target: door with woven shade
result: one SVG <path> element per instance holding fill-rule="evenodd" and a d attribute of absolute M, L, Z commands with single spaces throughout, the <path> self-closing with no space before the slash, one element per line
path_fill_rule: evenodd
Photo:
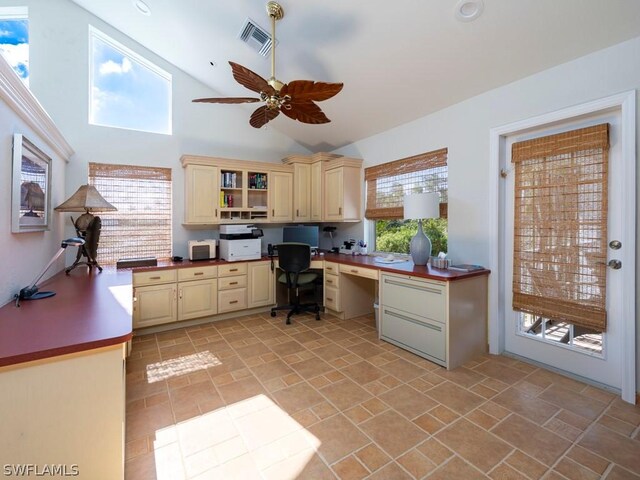
<path fill-rule="evenodd" d="M 609 194 L 619 185 L 621 154 L 618 138 L 619 119 L 614 113 L 602 118 L 595 118 L 581 124 L 567 125 L 560 129 L 531 133 L 527 140 L 511 139 L 511 170 L 507 177 L 505 220 L 506 270 L 512 285 L 505 285 L 505 349 L 509 352 L 612 387 L 621 388 L 620 368 L 621 314 L 618 310 L 621 277 L 618 271 L 607 267 L 608 260 L 616 257 L 617 251 L 609 247 L 610 241 L 620 234 L 623 225 L 615 213 L 622 196 Z"/>

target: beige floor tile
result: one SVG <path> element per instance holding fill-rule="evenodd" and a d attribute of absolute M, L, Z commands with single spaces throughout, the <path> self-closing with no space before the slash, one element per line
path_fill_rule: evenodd
<path fill-rule="evenodd" d="M 567 457 L 572 459 L 579 464 L 588 468 L 601 476 L 605 471 L 610 463 L 609 461 L 580 446 L 576 445 L 571 448 L 571 450 L 567 453 Z"/>
<path fill-rule="evenodd" d="M 357 424 L 358 424 L 374 416 L 367 410 L 361 406 L 358 405 L 354 407 L 343 412 L 345 416 L 346 416 L 352 421 Z"/>
<path fill-rule="evenodd" d="M 405 471 L 397 464 L 398 463 L 393 462 L 386 465 L 386 466 L 372 474 L 368 479 L 371 480 L 409 480 L 413 478 Z"/>
<path fill-rule="evenodd" d="M 167 403 L 160 404 L 131 413 L 126 416 L 127 427 L 126 430 L 126 441 L 129 442 L 155 433 L 156 430 L 166 427 L 172 424 L 174 420 L 171 405 Z"/>
<path fill-rule="evenodd" d="M 332 468 L 339 478 L 343 480 L 361 480 L 369 474 L 368 470 L 353 456 L 349 456 L 333 465 Z"/>
<path fill-rule="evenodd" d="M 429 478 L 435 480 L 449 480 L 453 479 L 478 480 L 486 478 L 483 474 L 458 457 L 455 457 L 436 470 Z"/>
<path fill-rule="evenodd" d="M 528 480 L 528 477 L 522 474 L 513 468 L 508 465 L 503 463 L 490 472 L 489 477 L 495 480 Z"/>
<path fill-rule="evenodd" d="M 537 480 L 543 476 L 548 467 L 527 455 L 520 450 L 516 450 L 507 458 L 505 462 L 520 472 L 523 473 L 532 479 Z"/>
<path fill-rule="evenodd" d="M 425 374 L 425 370 L 403 359 L 398 359 L 380 366 L 378 367 L 404 382 L 408 382 L 420 376 Z"/>
<path fill-rule="evenodd" d="M 635 472 L 640 472 L 640 441 L 630 439 L 614 432 L 606 428 L 596 424 L 589 429 L 583 438 L 579 441 L 579 445 L 623 467 Z"/>
<path fill-rule="evenodd" d="M 582 466 L 567 457 L 563 458 L 555 465 L 554 470 L 571 480 L 599 480 L 600 475 Z"/>
<path fill-rule="evenodd" d="M 385 353 L 383 349 L 369 342 L 365 341 L 349 347 L 349 351 L 365 359 L 378 355 Z"/>
<path fill-rule="evenodd" d="M 302 452 L 281 462 L 264 471 L 264 478 L 267 480 L 300 480 L 304 479 L 323 480 L 335 479 L 336 477 L 321 459 L 311 450 Z M 260 477 L 251 477 L 255 479 Z"/>
<path fill-rule="evenodd" d="M 416 425 L 428 433 L 433 434 L 445 427 L 445 424 L 439 420 L 428 413 L 427 413 L 413 420 Z"/>
<path fill-rule="evenodd" d="M 349 351 L 332 343 L 325 346 L 318 348 L 313 349 L 313 353 L 319 357 L 327 361 L 331 361 L 349 354 Z"/>
<path fill-rule="evenodd" d="M 270 349 L 281 357 L 282 357 L 304 351 L 306 349 L 302 345 L 292 340 L 280 344 L 271 346 Z"/>
<path fill-rule="evenodd" d="M 425 392 L 429 397 L 453 410 L 459 414 L 464 415 L 487 401 L 484 398 L 470 392 L 450 382 L 445 382 Z"/>
<path fill-rule="evenodd" d="M 284 376 L 293 372 L 293 370 L 283 362 L 280 359 L 252 367 L 251 370 L 257 379 L 265 383 L 266 381 Z"/>
<path fill-rule="evenodd" d="M 344 380 L 330 385 L 320 389 L 320 393 L 321 393 L 340 410 L 344 410 L 359 404 L 373 397 L 372 395 L 350 380 L 346 379 Z"/>
<path fill-rule="evenodd" d="M 371 441 L 343 415 L 337 415 L 320 422 L 310 427 L 308 431 L 321 442 L 318 450 L 321 456 L 328 462 L 332 464 L 364 446 Z"/>
<path fill-rule="evenodd" d="M 434 373 L 464 388 L 469 388 L 479 383 L 487 377 L 473 370 L 464 367 L 460 367 L 453 370 L 448 370 L 441 368 L 434 370 Z"/>
<path fill-rule="evenodd" d="M 617 419 L 608 415 L 604 415 L 598 419 L 598 424 L 604 426 L 625 436 L 630 437 L 637 427 L 627 422 L 625 422 Z"/>
<path fill-rule="evenodd" d="M 258 395 L 267 393 L 261 385 L 255 378 L 250 377 L 223 385 L 217 386 L 219 392 L 227 405 L 233 404 L 237 402 L 251 398 Z"/>
<path fill-rule="evenodd" d="M 156 480 L 156 474 L 155 457 L 153 452 L 147 454 L 135 457 L 125 463 L 125 480 Z"/>
<path fill-rule="evenodd" d="M 359 425 L 362 430 L 393 458 L 395 458 L 422 442 L 428 436 L 423 431 L 394 411 L 388 410 Z"/>
<path fill-rule="evenodd" d="M 358 458 L 367 468 L 370 472 L 374 472 L 389 462 L 392 459 L 376 445 L 371 443 L 355 453 Z"/>
<path fill-rule="evenodd" d="M 425 456 L 415 449 L 408 452 L 397 459 L 397 463 L 399 464 L 415 478 L 421 478 L 423 477 L 436 468 L 435 464 L 425 457 Z"/>
<path fill-rule="evenodd" d="M 273 397 L 278 403 L 287 413 L 292 414 L 300 410 L 306 409 L 325 401 L 324 397 L 318 393 L 318 391 L 306 383 L 302 382 L 290 387 L 278 391 L 273 394 Z"/>
<path fill-rule="evenodd" d="M 454 421 L 460 417 L 460 415 L 448 408 L 440 404 L 439 404 L 428 412 L 428 413 L 441 422 L 445 424 L 448 424 Z"/>
<path fill-rule="evenodd" d="M 464 419 L 460 419 L 435 435 L 438 440 L 482 471 L 487 472 L 501 462 L 506 456 L 512 452 L 513 447 L 509 445 L 486 430 Z"/>
<path fill-rule="evenodd" d="M 608 406 L 604 403 L 581 394 L 557 385 L 552 385 L 537 397 L 557 406 L 568 410 L 591 420 L 595 420 L 603 411 Z"/>
<path fill-rule="evenodd" d="M 484 363 L 476 367 L 473 371 L 507 384 L 512 385 L 523 379 L 527 374 L 521 371 L 499 363 L 493 360 Z"/>
<path fill-rule="evenodd" d="M 534 397 L 519 389 L 511 387 L 491 399 L 492 401 L 513 412 L 515 412 L 532 421 L 538 424 L 543 424 L 560 411 L 560 408 L 539 398 Z"/>
<path fill-rule="evenodd" d="M 514 413 L 492 429 L 492 432 L 505 441 L 522 450 L 546 465 L 551 466 L 567 449 L 572 443 L 560 437 L 522 417 Z"/>
<path fill-rule="evenodd" d="M 333 371 L 333 367 L 319 358 L 315 357 L 310 359 L 295 363 L 290 364 L 290 367 L 294 369 L 303 379 L 310 379 Z"/>
<path fill-rule="evenodd" d="M 399 413 L 409 419 L 414 419 L 437 405 L 435 401 L 425 395 L 406 385 L 402 385 L 378 396 L 378 398 L 390 406 Z"/>
<path fill-rule="evenodd" d="M 582 431 L 560 420 L 556 417 L 551 419 L 543 425 L 544 427 L 562 437 L 572 442 L 576 440 L 582 433 Z"/>
<path fill-rule="evenodd" d="M 388 375 L 387 374 L 373 365 L 366 361 L 358 361 L 358 362 L 341 369 L 340 371 L 357 383 L 363 385 L 377 380 Z"/>
<path fill-rule="evenodd" d="M 465 418 L 471 421 L 477 425 L 485 429 L 485 430 L 489 430 L 495 426 L 500 421 L 492 416 L 487 414 L 480 409 L 476 409 L 465 416 Z"/>
<path fill-rule="evenodd" d="M 607 476 L 607 480 L 636 480 L 640 479 L 640 474 L 637 472 L 631 472 L 620 467 L 615 465 L 612 469 Z"/>

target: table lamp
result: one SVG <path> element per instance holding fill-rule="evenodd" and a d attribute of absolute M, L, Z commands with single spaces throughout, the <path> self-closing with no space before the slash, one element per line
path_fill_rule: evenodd
<path fill-rule="evenodd" d="M 66 273 L 81 264 L 87 265 L 91 269 L 95 265 L 101 272 L 102 270 L 96 259 L 98 243 L 100 233 L 101 223 L 100 218 L 93 215 L 91 212 L 115 211 L 118 209 L 103 198 L 94 186 L 90 185 L 82 185 L 78 189 L 70 198 L 55 208 L 54 210 L 60 212 L 85 212 L 74 221 L 73 216 L 71 219 L 78 236 L 87 242 L 79 248 L 75 262 L 71 266 L 66 269 Z M 88 257 L 86 262 L 79 262 L 82 256 Z"/>
<path fill-rule="evenodd" d="M 410 251 L 414 265 L 422 266 L 426 265 L 431 254 L 432 246 L 430 239 L 424 234 L 422 226 L 422 219 L 439 218 L 439 192 L 431 193 L 418 193 L 404 196 L 404 220 L 410 220 L 417 219 L 419 223 L 417 232 L 410 242 Z"/>

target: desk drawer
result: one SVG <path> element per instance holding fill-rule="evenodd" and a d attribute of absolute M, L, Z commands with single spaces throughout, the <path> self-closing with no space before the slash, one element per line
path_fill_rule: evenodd
<path fill-rule="evenodd" d="M 324 277 L 324 281 L 325 287 L 332 287 L 336 289 L 340 289 L 340 277 L 337 275 L 327 274 L 325 273 Z"/>
<path fill-rule="evenodd" d="M 218 284 L 218 290 L 224 290 L 235 289 L 243 287 L 247 287 L 247 275 L 238 275 L 240 276 L 224 277 L 219 279 Z"/>
<path fill-rule="evenodd" d="M 338 289 L 331 287 L 326 287 L 325 285 L 324 292 L 324 306 L 338 312 L 342 311 L 341 309 L 340 294 Z"/>
<path fill-rule="evenodd" d="M 177 275 L 178 281 L 184 281 L 205 279 L 214 278 L 217 276 L 217 266 L 204 266 L 200 267 L 185 268 L 177 269 Z"/>
<path fill-rule="evenodd" d="M 226 265 L 218 265 L 218 276 L 220 277 L 240 275 L 246 275 L 248 270 L 246 261 L 243 263 L 238 263 Z"/>
<path fill-rule="evenodd" d="M 139 272 L 133 272 L 133 286 L 153 285 L 176 282 L 177 275 L 175 269 L 167 269 L 161 270 Z"/>
<path fill-rule="evenodd" d="M 247 288 L 237 288 L 237 289 L 218 291 L 218 313 L 222 313 L 246 309 L 247 307 Z"/>
<path fill-rule="evenodd" d="M 440 322 L 444 323 L 446 318 L 446 285 L 438 282 L 416 280 L 399 276 L 383 275 L 381 277 L 381 305 L 398 309 L 399 310 Z"/>
<path fill-rule="evenodd" d="M 335 275 L 339 275 L 339 264 L 331 262 L 325 261 L 324 268 L 325 275 L 327 273 Z"/>
<path fill-rule="evenodd" d="M 342 264 L 340 266 L 340 273 L 342 273 L 378 280 L 378 270 L 374 269 L 367 268 L 354 266 L 350 265 Z"/>
<path fill-rule="evenodd" d="M 446 362 L 446 332 L 444 324 L 405 313 L 389 307 L 381 307 L 381 336 L 403 346 L 416 350 L 426 355 L 443 363 Z"/>

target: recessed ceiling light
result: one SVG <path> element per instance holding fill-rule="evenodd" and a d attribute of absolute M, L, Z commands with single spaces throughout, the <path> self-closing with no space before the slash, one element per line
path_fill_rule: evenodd
<path fill-rule="evenodd" d="M 459 0 L 456 6 L 455 11 L 455 15 L 457 19 L 464 22 L 468 22 L 472 21 L 476 19 L 482 14 L 484 7 L 483 0 Z"/>
<path fill-rule="evenodd" d="M 151 10 L 148 4 L 146 3 L 142 0 L 132 0 L 132 2 L 135 8 L 142 14 L 146 16 L 150 16 L 151 14 Z"/>

